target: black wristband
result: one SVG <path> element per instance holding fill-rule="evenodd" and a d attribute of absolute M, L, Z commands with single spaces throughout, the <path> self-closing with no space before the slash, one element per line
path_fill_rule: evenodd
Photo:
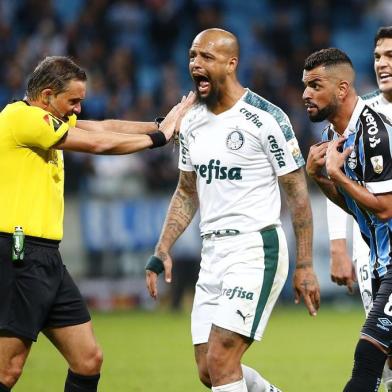
<path fill-rule="evenodd" d="M 149 148 L 155 148 L 163 146 L 167 143 L 167 141 L 164 133 L 158 130 L 158 131 L 146 134 L 152 139 L 153 145 Z"/>
<path fill-rule="evenodd" d="M 156 124 L 158 131 L 160 128 L 160 126 L 161 122 L 166 118 L 164 117 L 157 117 L 154 119 L 154 123 Z"/>
<path fill-rule="evenodd" d="M 153 255 L 148 259 L 146 266 L 145 267 L 146 270 L 149 270 L 156 273 L 158 275 L 165 270 L 164 269 L 164 268 L 162 260 L 158 257 Z"/>

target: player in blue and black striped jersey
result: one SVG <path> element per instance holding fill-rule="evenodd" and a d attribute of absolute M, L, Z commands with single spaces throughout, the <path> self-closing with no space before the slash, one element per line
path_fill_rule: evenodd
<path fill-rule="evenodd" d="M 366 314 L 367 315 L 373 304 L 371 293 L 372 293 L 369 258 L 369 247 L 363 239 L 358 226 L 355 222 L 352 225 L 352 260 L 349 254 L 346 243 L 346 236 L 348 231 L 349 223 L 348 215 L 339 207 L 327 198 L 327 208 L 328 228 L 330 239 L 330 270 L 331 280 L 339 285 L 346 285 L 349 291 L 353 292 L 353 283 L 356 278 Z M 384 113 L 387 117 L 392 118 L 392 26 L 379 27 L 374 39 L 374 69 L 377 82 L 379 88 L 375 91 L 361 97 L 369 107 L 378 112 Z M 392 392 L 392 371 L 389 367 L 392 363 L 392 357 L 390 355 L 382 375 L 385 391 Z"/>
<path fill-rule="evenodd" d="M 355 351 L 352 377 L 345 387 L 344 392 L 360 392 L 377 391 L 380 384 L 383 367 L 390 349 L 392 338 L 392 157 L 391 149 L 392 141 L 392 123 L 387 117 L 368 106 L 357 94 L 354 87 L 355 73 L 351 61 L 347 55 L 339 49 L 329 48 L 314 53 L 305 60 L 303 79 L 305 87 L 303 97 L 309 118 L 314 122 L 328 120 L 331 124 L 324 130 L 322 142 L 311 147 L 307 163 L 307 174 L 313 178 L 326 196 L 353 216 L 358 223 L 363 237 L 370 247 L 370 265 L 372 276 L 373 299 L 374 303 L 361 332 L 361 336 Z"/>

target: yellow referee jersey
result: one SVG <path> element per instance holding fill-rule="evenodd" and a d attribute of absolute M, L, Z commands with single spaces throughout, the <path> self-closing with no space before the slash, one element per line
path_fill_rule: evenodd
<path fill-rule="evenodd" d="M 48 239 L 61 240 L 63 233 L 64 191 L 64 168 L 62 151 L 50 148 L 61 139 L 71 126 L 76 126 L 76 116 L 72 115 L 67 123 L 61 121 L 39 107 L 31 106 L 22 100 L 6 106 L 0 114 L 0 232 L 12 233 L 15 226 L 22 226 L 25 234 Z"/>

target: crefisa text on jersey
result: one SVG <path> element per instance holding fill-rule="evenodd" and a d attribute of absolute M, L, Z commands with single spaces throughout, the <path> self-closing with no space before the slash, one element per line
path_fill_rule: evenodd
<path fill-rule="evenodd" d="M 224 288 L 221 293 L 222 296 L 226 296 L 230 299 L 232 299 L 235 297 L 249 300 L 253 300 L 254 294 L 253 292 L 249 291 L 243 290 L 243 287 L 239 287 L 237 286 L 232 289 L 230 288 Z"/>
<path fill-rule="evenodd" d="M 260 120 L 258 115 L 254 113 L 249 112 L 246 108 L 241 108 L 240 111 L 241 114 L 242 112 L 245 116 L 245 118 L 253 123 L 259 128 L 262 126 L 262 122 Z"/>
<path fill-rule="evenodd" d="M 268 139 L 270 146 L 270 151 L 275 157 L 280 168 L 286 166 L 286 163 L 284 159 L 284 154 L 283 149 L 280 148 L 274 136 L 269 134 Z"/>
<path fill-rule="evenodd" d="M 201 177 L 207 178 L 206 183 L 209 184 L 212 182 L 212 179 L 225 180 L 225 179 L 234 180 L 242 180 L 241 168 L 237 167 L 229 168 L 226 166 L 220 166 L 220 160 L 211 159 L 207 165 L 203 164 L 199 165 L 194 165 L 196 172 L 198 172 Z"/>

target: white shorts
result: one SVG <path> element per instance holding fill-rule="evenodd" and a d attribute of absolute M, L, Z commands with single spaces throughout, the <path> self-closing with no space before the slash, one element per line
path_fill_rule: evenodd
<path fill-rule="evenodd" d="M 357 279 L 358 285 L 360 290 L 362 301 L 366 315 L 368 314 L 373 304 L 372 291 L 371 275 L 369 257 L 369 253 L 370 251 L 368 246 L 362 237 L 358 224 L 354 220 L 353 225 L 353 260 L 355 268 Z"/>
<path fill-rule="evenodd" d="M 221 237 L 213 237 L 203 240 L 201 267 L 196 289 L 192 313 L 192 336 L 193 344 L 207 343 L 212 324 L 259 341 L 264 331 L 270 315 L 287 278 L 288 270 L 288 253 L 285 235 L 281 227 L 277 227 L 265 231 Z"/>

